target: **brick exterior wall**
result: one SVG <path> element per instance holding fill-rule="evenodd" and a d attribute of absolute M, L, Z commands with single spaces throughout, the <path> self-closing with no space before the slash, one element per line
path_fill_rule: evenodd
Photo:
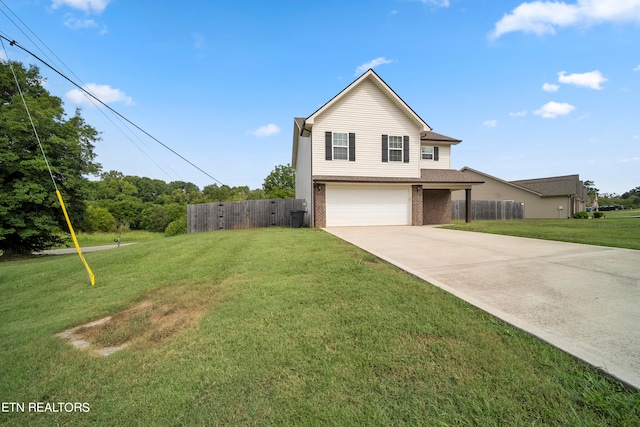
<path fill-rule="evenodd" d="M 423 190 L 423 225 L 440 224 L 451 224 L 451 191 L 446 189 L 442 190 L 436 189 Z"/>
<path fill-rule="evenodd" d="M 411 190 L 412 200 L 412 226 L 419 226 L 423 225 L 424 218 L 423 213 L 423 191 L 421 185 L 413 185 Z"/>
<path fill-rule="evenodd" d="M 314 222 L 313 227 L 324 228 L 326 227 L 326 188 L 325 184 L 313 184 L 312 193 L 313 191 L 314 205 Z"/>

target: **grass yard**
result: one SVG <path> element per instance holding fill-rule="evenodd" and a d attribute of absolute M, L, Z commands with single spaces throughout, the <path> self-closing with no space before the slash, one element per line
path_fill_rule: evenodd
<path fill-rule="evenodd" d="M 46 257 L 0 263 L 0 402 L 52 402 L 86 402 L 90 412 L 0 412 L 0 425 L 445 425 L 550 425 L 603 426 L 640 424 L 640 392 L 631 392 L 557 350 L 450 295 L 322 231 L 314 229 L 275 228 L 240 231 L 220 231 L 152 240 L 112 250 L 85 254 L 96 276 L 97 285 L 92 288 L 77 255 Z M 89 349 L 77 350 L 54 334 L 111 315 L 112 321 L 78 332 L 92 343 Z M 127 347 L 106 357 L 97 354 L 96 349 L 128 343 Z"/>
<path fill-rule="evenodd" d="M 606 217 L 597 219 L 535 219 L 500 221 L 491 220 L 473 221 L 468 224 L 458 220 L 451 225 L 442 228 L 490 233 L 569 242 L 640 250 L 640 210 L 629 211 L 605 212 Z"/>

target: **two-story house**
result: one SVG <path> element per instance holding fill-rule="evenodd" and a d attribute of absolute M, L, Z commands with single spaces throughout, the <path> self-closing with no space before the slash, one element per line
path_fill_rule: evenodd
<path fill-rule="evenodd" d="M 309 225 L 316 227 L 372 225 L 420 225 L 449 223 L 451 219 L 451 191 L 464 189 L 470 202 L 471 185 L 483 182 L 451 168 L 451 147 L 462 141 L 432 132 L 430 126 L 407 105 L 371 68 L 307 118 L 294 118 L 292 165 L 296 178 L 296 198 L 306 199 Z"/>

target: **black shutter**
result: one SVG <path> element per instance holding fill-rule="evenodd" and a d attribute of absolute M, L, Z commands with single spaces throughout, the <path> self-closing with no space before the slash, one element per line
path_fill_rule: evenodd
<path fill-rule="evenodd" d="M 434 159 L 432 160 L 437 161 L 439 160 L 439 147 L 435 146 L 437 147 L 434 147 Z"/>
<path fill-rule="evenodd" d="M 327 131 L 326 133 L 325 131 L 325 156 L 326 160 L 332 160 L 332 132 Z"/>
<path fill-rule="evenodd" d="M 382 162 L 388 162 L 388 135 L 382 135 Z"/>
<path fill-rule="evenodd" d="M 355 133 L 349 133 L 348 138 L 349 151 L 348 158 L 349 161 L 355 161 L 356 159 L 355 137 Z"/>
<path fill-rule="evenodd" d="M 403 139 L 403 159 L 404 163 L 409 163 L 409 136 L 404 136 Z"/>

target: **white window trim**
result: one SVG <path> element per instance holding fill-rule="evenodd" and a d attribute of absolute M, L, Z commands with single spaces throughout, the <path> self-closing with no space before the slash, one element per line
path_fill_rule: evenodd
<path fill-rule="evenodd" d="M 435 151 L 434 146 L 427 146 L 423 145 L 422 147 L 421 145 L 421 160 L 428 161 L 434 161 L 435 153 Z M 423 148 L 431 148 L 431 152 L 426 154 L 430 154 L 431 156 L 431 158 L 424 158 L 424 155 Z"/>
<path fill-rule="evenodd" d="M 349 133 L 347 132 L 332 132 L 332 158 L 333 160 L 342 161 L 348 161 L 349 159 Z M 344 159 L 338 158 L 336 158 L 336 155 L 335 148 L 345 148 L 346 150 L 346 156 Z M 347 145 L 336 145 L 336 134 L 345 135 L 346 139 L 345 138 L 346 144 Z"/>
<path fill-rule="evenodd" d="M 392 135 L 388 135 L 387 145 L 388 153 L 388 162 L 404 162 L 404 140 L 403 136 Z M 400 148 L 394 147 L 392 148 L 392 139 L 398 139 L 400 143 Z M 393 159 L 391 154 L 393 150 L 395 152 L 399 151 L 400 155 L 399 159 Z M 398 142 L 397 140 L 393 142 Z"/>

